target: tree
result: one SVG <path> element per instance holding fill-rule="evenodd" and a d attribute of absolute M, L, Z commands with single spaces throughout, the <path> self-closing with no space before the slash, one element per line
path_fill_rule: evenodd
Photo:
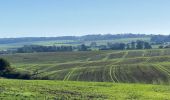
<path fill-rule="evenodd" d="M 130 49 L 130 45 L 128 44 L 126 44 L 126 49 L 129 50 Z"/>
<path fill-rule="evenodd" d="M 108 50 L 107 46 L 105 45 L 100 45 L 98 46 L 99 50 Z"/>
<path fill-rule="evenodd" d="M 107 46 L 110 50 L 112 48 L 113 44 L 111 42 L 107 42 Z"/>
<path fill-rule="evenodd" d="M 87 46 L 84 44 L 83 44 L 79 46 L 79 51 L 87 51 Z"/>
<path fill-rule="evenodd" d="M 163 49 L 164 47 L 165 46 L 161 45 L 160 44 L 159 49 Z"/>
<path fill-rule="evenodd" d="M 148 42 L 144 42 L 144 49 L 151 49 L 152 47 Z"/>
<path fill-rule="evenodd" d="M 97 43 L 95 42 L 91 42 L 90 47 L 94 47 L 94 49 L 97 45 Z"/>
<path fill-rule="evenodd" d="M 113 43 L 107 43 L 108 48 L 114 50 L 124 50 L 126 45 L 123 43 L 117 43 L 111 44 Z"/>
<path fill-rule="evenodd" d="M 143 49 L 144 47 L 144 42 L 140 40 L 138 40 L 136 45 L 136 49 Z"/>
<path fill-rule="evenodd" d="M 124 50 L 126 46 L 126 44 L 122 43 L 119 44 L 119 49 L 122 50 Z"/>
<path fill-rule="evenodd" d="M 131 49 L 135 49 L 135 42 L 133 40 L 131 43 Z"/>
<path fill-rule="evenodd" d="M 31 79 L 31 75 L 28 73 L 23 73 L 17 72 L 10 67 L 10 63 L 6 60 L 2 58 L 0 58 L 0 76 L 2 77 L 16 79 Z"/>
<path fill-rule="evenodd" d="M 7 60 L 0 58 L 0 71 L 6 71 L 10 68 L 10 64 Z"/>

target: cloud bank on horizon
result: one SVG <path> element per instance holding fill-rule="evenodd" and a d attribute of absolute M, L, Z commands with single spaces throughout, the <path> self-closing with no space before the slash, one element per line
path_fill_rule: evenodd
<path fill-rule="evenodd" d="M 135 33 L 158 34 L 170 34 L 170 19 L 169 21 L 170 15 L 169 11 L 170 7 L 170 0 L 128 0 L 29 0 L 25 1 L 21 0 L 4 0 L 0 2 L 0 37 L 22 37 L 45 36 L 56 36 L 79 35 L 92 34 L 123 33 Z"/>

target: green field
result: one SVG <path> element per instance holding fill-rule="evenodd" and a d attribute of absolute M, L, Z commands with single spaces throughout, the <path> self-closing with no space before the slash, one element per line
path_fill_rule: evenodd
<path fill-rule="evenodd" d="M 8 60 L 13 68 L 22 73 L 29 73 L 34 74 L 35 69 L 40 73 L 36 76 L 39 78 L 47 77 L 50 80 L 20 80 L 0 79 L 0 99 L 5 100 L 23 100 L 21 99 L 28 100 L 79 100 L 81 99 L 86 100 L 104 100 L 102 99 L 111 100 L 169 100 L 170 90 L 170 49 L 152 49 L 150 50 L 141 50 L 103 51 L 69 52 L 57 52 L 35 53 L 26 53 L 12 54 L 0 55 L 0 57 Z"/>
<path fill-rule="evenodd" d="M 12 65 L 12 67 L 16 68 L 18 71 L 28 73 L 33 73 L 36 69 L 39 72 L 38 77 L 49 77 L 47 78 L 51 80 L 76 81 L 83 81 L 104 82 L 127 83 L 139 83 L 162 84 L 169 84 L 170 82 L 170 50 L 168 49 L 154 49 L 150 50 L 140 50 L 118 51 L 98 51 L 76 52 L 66 52 L 44 53 L 38 53 L 18 54 L 2 55 L 0 56 L 10 61 Z"/>
<path fill-rule="evenodd" d="M 168 100 L 170 99 L 169 94 L 170 96 L 170 87 L 165 85 L 156 85 L 136 84 L 128 84 L 99 82 L 84 82 L 64 81 L 35 81 L 13 80 L 1 79 L 0 82 L 0 99 L 3 100 L 83 100 L 112 100 Z"/>

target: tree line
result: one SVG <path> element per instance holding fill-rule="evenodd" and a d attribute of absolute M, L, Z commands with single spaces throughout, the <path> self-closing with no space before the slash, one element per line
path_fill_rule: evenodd
<path fill-rule="evenodd" d="M 17 49 L 17 52 L 20 53 L 25 53 L 40 52 L 49 52 L 64 51 L 73 51 L 73 47 L 71 46 L 48 46 L 34 45 L 25 45 L 22 47 Z"/>
<path fill-rule="evenodd" d="M 137 40 L 137 41 L 129 43 L 125 44 L 127 43 L 113 43 L 109 42 L 105 45 L 97 45 L 97 43 L 95 42 L 90 42 L 92 43 L 88 46 L 84 44 L 83 44 L 76 46 L 49 46 L 33 45 L 26 45 L 22 47 L 17 49 L 17 53 L 26 53 L 41 52 L 59 52 L 63 51 L 61 52 L 68 51 L 85 51 L 100 50 L 126 50 L 141 49 L 150 49 L 152 48 L 151 44 L 148 43 L 150 42 L 140 41 L 142 40 Z"/>
<path fill-rule="evenodd" d="M 100 50 L 127 50 L 142 49 L 152 49 L 152 47 L 150 43 L 149 42 L 141 41 L 143 40 L 138 40 L 134 42 L 133 40 L 131 43 L 124 44 L 126 43 L 107 43 L 107 46 L 101 46 Z"/>
<path fill-rule="evenodd" d="M 151 38 L 151 42 L 160 43 L 170 42 L 170 35 L 153 35 Z"/>

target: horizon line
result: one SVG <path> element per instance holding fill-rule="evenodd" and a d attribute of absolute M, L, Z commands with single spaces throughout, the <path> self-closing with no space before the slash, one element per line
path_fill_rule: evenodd
<path fill-rule="evenodd" d="M 109 33 L 99 34 L 91 34 L 77 35 L 66 35 L 52 36 L 22 36 L 12 37 L 14 36 L 6 37 L 0 37 L 0 39 L 11 38 L 46 38 L 59 37 L 70 37 L 68 36 L 73 37 L 80 37 L 90 35 L 124 35 L 128 34 L 141 35 L 164 35 L 165 36 L 170 35 L 170 34 L 162 34 L 158 33 L 160 34 L 156 33 L 150 33 L 152 34 L 143 33 L 134 33 L 128 32 L 130 33 L 126 32 L 128 33 L 115 33 L 117 34 L 113 33 Z"/>

